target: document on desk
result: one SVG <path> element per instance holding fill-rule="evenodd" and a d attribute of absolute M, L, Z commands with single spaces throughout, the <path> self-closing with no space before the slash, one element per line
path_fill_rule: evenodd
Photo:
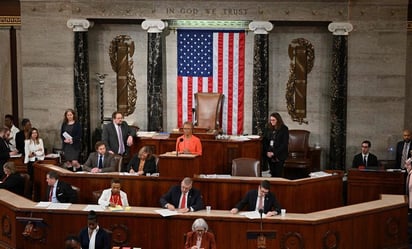
<path fill-rule="evenodd" d="M 159 209 L 154 211 L 164 217 L 172 216 L 182 214 L 176 211 L 174 211 L 167 209 Z"/>
<path fill-rule="evenodd" d="M 95 205 L 89 204 L 91 205 L 87 205 L 83 210 L 84 211 L 92 211 L 90 210 L 99 211 L 105 211 L 105 207 L 100 205 Z"/>
<path fill-rule="evenodd" d="M 17 158 L 22 157 L 22 154 L 18 154 L 14 155 L 10 155 L 10 158 Z"/>
<path fill-rule="evenodd" d="M 49 209 L 68 209 L 71 205 L 71 203 L 52 203 L 46 208 Z"/>
<path fill-rule="evenodd" d="M 39 202 L 36 206 L 37 207 L 47 207 L 52 203 L 50 202 L 41 202 L 43 201 Z"/>
<path fill-rule="evenodd" d="M 251 211 L 247 212 L 241 212 L 238 214 L 243 215 L 246 217 L 250 219 L 260 219 L 260 213 L 257 211 Z M 262 218 L 264 218 L 267 216 L 264 214 L 262 214 Z"/>

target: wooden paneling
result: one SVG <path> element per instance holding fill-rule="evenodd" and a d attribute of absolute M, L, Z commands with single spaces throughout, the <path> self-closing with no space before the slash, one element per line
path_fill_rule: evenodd
<path fill-rule="evenodd" d="M 231 174 L 231 168 L 232 160 L 239 157 L 250 157 L 261 161 L 262 151 L 262 144 L 260 139 L 253 139 L 246 141 L 219 140 L 206 138 L 201 140 L 203 153 L 201 158 L 202 172 L 200 173 L 209 174 Z M 141 147 L 147 145 L 151 147 L 155 154 L 164 154 L 164 153 L 176 150 L 176 139 L 174 138 L 161 139 L 143 138 L 138 137 L 134 139 L 134 144 L 131 148 L 131 154 L 136 154 Z"/>
<path fill-rule="evenodd" d="M 383 170 L 367 170 L 349 169 L 348 174 L 348 192 L 348 204 L 354 204 L 379 199 L 381 194 L 405 194 L 405 178 L 406 176 L 404 172 L 390 172 Z"/>
<path fill-rule="evenodd" d="M 205 178 L 195 177 L 193 186 L 202 192 L 205 205 L 210 205 L 214 209 L 230 210 L 249 190 L 258 188 L 258 186 L 263 179 L 269 180 L 271 184 L 271 191 L 274 192 L 281 205 L 291 212 L 307 213 L 341 206 L 343 204 L 342 191 L 342 176 L 337 174 L 329 177 L 298 179 L 300 180 L 290 180 L 279 178 L 246 177 L 214 178 Z M 60 179 L 75 186 L 80 188 L 79 203 L 96 203 L 92 192 L 98 190 L 109 188 L 111 179 L 118 178 L 121 180 L 122 188 L 128 195 L 129 203 L 135 206 L 159 206 L 159 200 L 162 195 L 168 191 L 171 186 L 180 184 L 182 177 L 156 177 L 138 176 L 121 173 L 103 173 L 99 174 L 85 173 L 75 173 L 53 165 L 45 165 L 35 164 L 34 196 L 37 201 L 46 199 L 46 193 L 47 185 L 45 178 L 48 171 L 53 170 L 58 172 Z"/>
<path fill-rule="evenodd" d="M 405 218 L 407 207 L 403 196 L 383 196 L 381 200 L 307 214 L 287 213 L 285 217 L 277 216 L 263 219 L 263 230 L 276 232 L 276 237 L 272 240 L 267 240 L 267 248 L 277 249 L 282 248 L 320 248 L 324 249 L 341 248 L 359 249 L 372 248 L 408 248 L 407 237 L 407 222 Z M 128 211 L 118 212 L 102 211 L 98 212 L 99 225 L 112 231 L 114 245 L 120 244 L 144 248 L 160 248 L 181 249 L 184 245 L 183 234 L 191 230 L 192 221 L 200 217 L 206 219 L 210 228 L 216 236 L 217 248 L 229 248 L 256 249 L 256 240 L 247 240 L 246 232 L 260 229 L 260 221 L 248 219 L 240 214 L 233 215 L 227 210 L 212 210 L 209 215 L 204 211 L 193 212 L 164 218 L 154 211 L 158 208 L 142 207 L 133 207 Z M 85 205 L 75 204 L 66 210 L 35 208 L 35 203 L 4 190 L 0 190 L 0 216 L 9 218 L 11 230 L 10 236 L 4 236 L 5 229 L 3 225 L 0 229 L 0 246 L 15 249 L 44 249 L 61 248 L 66 236 L 70 234 L 77 234 L 87 223 L 87 211 L 83 211 Z M 47 225 L 40 229 L 40 240 L 33 240 L 22 236 L 25 223 L 16 221 L 15 216 L 42 218 Z"/>

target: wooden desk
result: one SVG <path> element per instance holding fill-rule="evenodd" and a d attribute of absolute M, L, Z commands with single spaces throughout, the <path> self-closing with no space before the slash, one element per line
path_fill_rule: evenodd
<path fill-rule="evenodd" d="M 22 156 L 18 157 L 12 157 L 7 161 L 14 162 L 17 172 L 23 173 L 27 173 L 27 166 L 24 162 L 24 157 Z M 60 163 L 60 157 L 45 157 L 45 159 L 38 162 L 48 164 L 59 165 Z"/>
<path fill-rule="evenodd" d="M 264 179 L 269 180 L 271 184 L 271 190 L 277 197 L 281 205 L 291 212 L 306 213 L 338 207 L 343 205 L 342 191 L 343 187 L 342 178 L 341 174 L 332 176 L 317 178 L 308 178 L 296 180 L 289 180 L 281 178 L 241 177 L 233 177 L 221 179 L 217 178 L 194 178 L 194 182 L 193 187 L 201 190 L 205 205 L 210 205 L 214 209 L 228 210 L 235 206 L 244 196 L 249 190 L 258 188 L 260 182 Z M 182 177 L 156 177 L 138 176 L 125 173 L 102 173 L 98 174 L 86 173 L 75 173 L 57 166 L 35 164 L 34 200 L 38 201 L 46 198 L 47 185 L 45 178 L 47 172 L 53 170 L 59 173 L 60 179 L 81 189 L 80 190 L 79 203 L 96 203 L 92 193 L 94 191 L 109 188 L 111 179 L 118 178 L 121 180 L 122 189 L 128 194 L 129 204 L 137 206 L 159 206 L 159 200 L 162 195 L 168 191 L 171 186 L 180 184 Z"/>
<path fill-rule="evenodd" d="M 253 139 L 246 141 L 223 140 L 209 139 L 201 139 L 202 147 L 202 158 L 201 156 L 202 173 L 207 174 L 231 174 L 231 170 L 232 160 L 239 157 L 247 157 L 254 158 L 261 161 L 262 153 L 262 146 L 261 139 Z M 138 150 L 143 146 L 150 146 L 155 154 L 159 155 L 168 152 L 176 150 L 176 139 L 174 138 L 161 139 L 151 138 L 142 138 L 138 137 L 134 139 L 134 143 L 130 150 L 132 155 L 138 153 Z"/>
<path fill-rule="evenodd" d="M 324 248 L 328 249 L 337 248 L 363 249 L 368 248 L 408 248 L 407 227 L 407 206 L 403 196 L 396 196 L 384 195 L 381 200 L 307 214 L 292 213 L 288 212 L 285 217 L 277 216 L 263 219 L 263 229 L 276 232 L 276 237 L 272 240 L 267 240 L 267 248 Z M 251 230 L 259 230 L 260 226 L 259 220 L 253 220 L 237 214 L 230 214 L 228 210 L 212 210 L 209 215 L 204 211 L 193 212 L 164 218 L 154 211 L 159 208 L 145 207 L 132 207 L 129 211 L 116 212 L 104 211 L 97 212 L 99 225 L 112 231 L 113 237 L 113 245 L 124 245 L 152 249 L 161 248 L 180 249 L 184 246 L 183 235 L 190 230 L 194 219 L 201 217 L 205 219 L 216 237 L 217 248 L 231 248 L 256 249 L 256 240 L 247 240 L 246 233 Z M 36 203 L 14 194 L 5 190 L 0 190 L 0 217 L 2 224 L 0 231 L 0 247 L 16 249 L 45 249 L 62 248 L 66 236 L 70 234 L 77 234 L 87 223 L 87 211 L 82 211 L 87 205 L 73 204 L 67 210 L 36 208 Z M 35 238 L 22 236 L 25 224 L 16 220 L 16 217 L 28 217 L 41 218 L 47 226 L 38 229 Z"/>
<path fill-rule="evenodd" d="M 379 199 L 381 194 L 397 194 L 401 195 L 405 194 L 405 172 L 390 172 L 383 170 L 367 170 L 349 169 L 348 172 L 347 186 L 348 190 L 348 204 L 354 204 Z"/>
<path fill-rule="evenodd" d="M 176 156 L 176 154 L 167 153 L 159 155 L 158 169 L 160 176 L 165 177 L 192 177 L 196 174 L 202 173 L 201 164 L 202 160 L 202 156 L 183 154 Z"/>

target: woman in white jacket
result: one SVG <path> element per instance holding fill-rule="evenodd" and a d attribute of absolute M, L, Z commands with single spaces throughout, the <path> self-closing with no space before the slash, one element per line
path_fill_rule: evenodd
<path fill-rule="evenodd" d="M 44 148 L 43 141 L 39 136 L 39 132 L 36 128 L 32 128 L 29 133 L 29 139 L 25 139 L 25 156 L 24 163 L 27 164 L 27 169 L 31 179 L 33 179 L 33 163 L 37 160 L 44 160 L 45 154 Z"/>

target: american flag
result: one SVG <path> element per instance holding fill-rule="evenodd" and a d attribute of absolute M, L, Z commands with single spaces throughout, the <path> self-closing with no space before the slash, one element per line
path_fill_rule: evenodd
<path fill-rule="evenodd" d="M 184 121 L 193 121 L 192 112 L 194 105 L 194 93 L 199 92 L 218 92 L 224 94 L 222 121 L 222 128 L 224 133 L 229 134 L 243 134 L 244 98 L 244 77 L 245 35 L 244 31 L 191 30 L 178 30 L 177 34 L 178 38 L 177 45 L 178 74 L 177 78 L 178 104 L 178 126 L 181 127 Z"/>

